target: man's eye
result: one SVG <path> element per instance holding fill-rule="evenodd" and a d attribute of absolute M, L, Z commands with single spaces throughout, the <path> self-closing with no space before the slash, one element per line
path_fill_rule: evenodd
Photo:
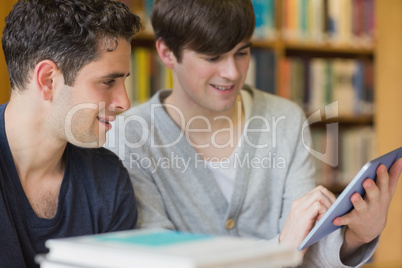
<path fill-rule="evenodd" d="M 250 53 L 247 51 L 241 51 L 237 53 L 239 57 L 240 56 L 246 56 Z"/>
<path fill-rule="evenodd" d="M 220 56 L 213 56 L 215 57 L 211 57 L 207 58 L 207 61 L 212 62 L 218 61 L 220 58 Z"/>
<path fill-rule="evenodd" d="M 111 85 L 116 81 L 114 80 L 110 80 L 103 82 L 105 85 Z"/>

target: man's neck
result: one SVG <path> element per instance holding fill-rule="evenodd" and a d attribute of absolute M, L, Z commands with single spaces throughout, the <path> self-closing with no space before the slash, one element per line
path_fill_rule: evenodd
<path fill-rule="evenodd" d="M 44 115 L 40 114 L 39 110 L 31 111 L 26 108 L 24 109 L 20 103 L 10 101 L 5 111 L 5 127 L 7 138 L 14 162 L 19 172 L 22 180 L 25 177 L 24 174 L 39 174 L 43 175 L 47 173 L 53 173 L 60 169 L 62 158 L 67 142 L 57 139 L 46 132 L 43 122 Z"/>
<path fill-rule="evenodd" d="M 67 142 L 58 140 L 47 133 L 42 121 L 45 117 L 39 110 L 29 111 L 30 107 L 23 109 L 21 103 L 10 101 L 5 111 L 5 128 L 8 142 L 13 159 L 21 184 L 30 203 L 37 216 L 43 218 L 50 218 L 54 216 L 57 210 L 57 201 L 61 183 L 63 179 L 65 167 L 65 160 L 63 157 Z"/>
<path fill-rule="evenodd" d="M 218 159 L 229 157 L 236 147 L 241 137 L 245 121 L 244 111 L 240 95 L 238 96 L 236 101 L 232 108 L 224 112 L 200 111 L 186 106 L 186 104 L 180 103 L 183 105 L 175 105 L 175 102 L 168 98 L 172 96 L 170 95 L 162 102 L 165 104 L 169 104 L 178 108 L 181 112 L 184 118 L 181 118 L 178 112 L 174 109 L 165 106 L 166 111 L 175 123 L 181 128 L 190 144 L 191 144 L 198 153 L 207 160 L 211 158 Z"/>

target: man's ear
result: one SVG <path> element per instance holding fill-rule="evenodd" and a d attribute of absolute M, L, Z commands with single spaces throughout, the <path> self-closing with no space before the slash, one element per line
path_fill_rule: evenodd
<path fill-rule="evenodd" d="M 34 78 L 37 89 L 39 90 L 41 94 L 43 99 L 48 101 L 53 99 L 54 92 L 55 87 L 53 78 L 54 79 L 58 70 L 57 66 L 56 65 L 53 61 L 47 60 L 43 60 L 37 64 L 34 70 Z"/>
<path fill-rule="evenodd" d="M 163 40 L 164 39 L 159 38 L 156 42 L 156 49 L 161 60 L 164 64 L 164 65 L 170 69 L 172 69 L 174 66 L 175 61 L 176 63 L 176 57 L 175 57 L 173 52 L 169 49 Z"/>

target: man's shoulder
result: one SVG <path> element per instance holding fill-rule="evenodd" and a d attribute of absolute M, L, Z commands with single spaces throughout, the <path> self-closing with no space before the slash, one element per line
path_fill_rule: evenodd
<path fill-rule="evenodd" d="M 69 144 L 68 161 L 72 161 L 78 167 L 82 169 L 82 171 L 87 170 L 87 172 L 91 172 L 96 173 L 100 175 L 105 174 L 119 174 L 124 167 L 121 161 L 116 154 L 108 149 L 103 147 L 97 148 L 85 148 L 79 147 Z"/>
<path fill-rule="evenodd" d="M 142 104 L 141 104 L 133 106 L 128 110 L 125 112 L 121 114 L 125 121 L 130 120 L 130 118 L 137 117 L 141 116 L 142 118 L 146 119 L 150 118 L 151 114 L 151 109 L 152 105 L 150 101 L 147 102 Z"/>
<path fill-rule="evenodd" d="M 299 105 L 292 101 L 288 99 L 254 88 L 248 86 L 247 90 L 252 93 L 253 97 L 253 105 L 254 109 L 260 111 L 264 111 L 275 114 L 292 115 L 296 115 L 304 114 L 303 110 Z"/>
<path fill-rule="evenodd" d="M 6 103 L 0 104 L 0 113 L 4 112 L 5 109 L 8 104 L 8 102 Z"/>
<path fill-rule="evenodd" d="M 103 147 L 95 148 L 85 148 L 76 146 L 69 143 L 68 146 L 70 147 L 69 149 L 75 157 L 83 157 L 89 160 L 89 159 L 94 160 L 99 160 L 103 162 L 117 161 L 119 160 L 117 156 L 114 153 L 107 149 Z"/>

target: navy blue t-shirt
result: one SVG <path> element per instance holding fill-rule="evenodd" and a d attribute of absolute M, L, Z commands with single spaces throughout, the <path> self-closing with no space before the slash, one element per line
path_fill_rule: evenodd
<path fill-rule="evenodd" d="M 65 152 L 66 163 L 64 176 L 59 193 L 57 213 L 53 219 L 38 218 L 32 208 L 27 198 L 20 182 L 8 143 L 5 130 L 4 115 L 6 104 L 0 106 L 0 268 L 39 267 L 33 259 L 37 254 L 49 252 L 45 245 L 45 241 L 51 238 L 69 237 L 80 235 L 101 233 L 134 228 L 137 218 L 137 212 L 134 194 L 128 173 L 116 155 L 105 148 L 91 149 L 80 148 L 68 143 Z M 29 140 L 29 133 L 25 134 Z"/>

